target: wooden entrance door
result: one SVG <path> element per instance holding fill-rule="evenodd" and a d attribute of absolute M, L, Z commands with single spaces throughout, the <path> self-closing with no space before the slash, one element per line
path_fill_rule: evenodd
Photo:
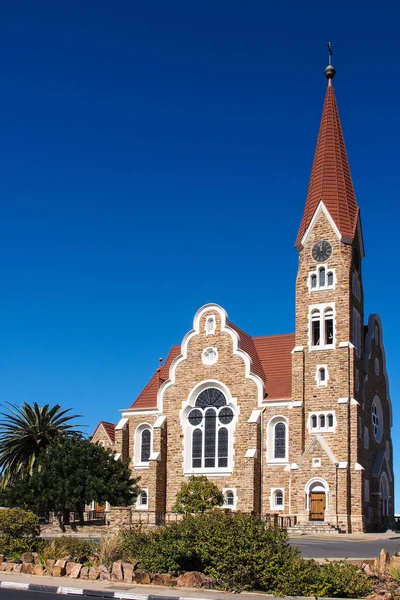
<path fill-rule="evenodd" d="M 310 520 L 317 521 L 324 521 L 324 513 L 326 506 L 326 496 L 324 492 L 311 492 L 310 497 Z"/>

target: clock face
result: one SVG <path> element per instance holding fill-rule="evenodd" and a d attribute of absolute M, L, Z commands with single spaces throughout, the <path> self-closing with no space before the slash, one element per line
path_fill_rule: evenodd
<path fill-rule="evenodd" d="M 325 240 L 321 240 L 315 244 L 312 250 L 312 256 L 315 261 L 319 262 L 323 262 L 329 259 L 332 253 L 332 247 L 329 242 Z"/>

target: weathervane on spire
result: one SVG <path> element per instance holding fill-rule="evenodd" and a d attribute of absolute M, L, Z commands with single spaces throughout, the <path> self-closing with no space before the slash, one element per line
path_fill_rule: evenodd
<path fill-rule="evenodd" d="M 328 65 L 325 70 L 324 73 L 328 80 L 328 85 L 331 86 L 332 84 L 332 80 L 336 73 L 336 71 L 332 64 L 332 58 L 331 58 L 333 53 L 332 51 L 331 42 L 327 42 L 328 52 Z"/>

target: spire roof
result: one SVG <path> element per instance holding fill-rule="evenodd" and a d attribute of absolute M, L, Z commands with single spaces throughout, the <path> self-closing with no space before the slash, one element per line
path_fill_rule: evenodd
<path fill-rule="evenodd" d="M 311 174 L 303 217 L 300 226 L 296 242 L 296 248 L 300 243 L 307 229 L 320 202 L 323 202 L 343 238 L 350 241 L 354 238 L 357 225 L 359 210 L 356 200 L 337 106 L 332 81 L 333 76 L 330 71 L 327 75 L 328 83 Z"/>

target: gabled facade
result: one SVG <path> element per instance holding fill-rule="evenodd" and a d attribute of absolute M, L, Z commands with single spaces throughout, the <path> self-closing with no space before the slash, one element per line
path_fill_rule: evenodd
<path fill-rule="evenodd" d="M 112 446 L 122 458 L 131 457 L 133 473 L 141 478 L 142 493 L 137 502 L 137 510 L 170 512 L 182 482 L 191 474 L 204 474 L 213 479 L 225 494 L 226 508 L 259 513 L 278 513 L 297 517 L 297 523 L 321 522 L 348 532 L 385 529 L 393 519 L 393 474 L 391 432 L 392 418 L 381 321 L 377 315 L 371 315 L 365 326 L 362 269 L 364 252 L 359 208 L 356 201 L 332 81 L 334 70 L 330 66 L 326 71 L 328 85 L 305 207 L 296 243 L 299 258 L 296 285 L 296 333 L 277 336 L 252 337 L 230 322 L 224 309 L 214 303 L 203 306 L 195 315 L 192 329 L 178 346 L 173 346 L 164 366 L 160 366 L 132 406 L 122 411 L 122 418 L 115 427 Z M 103 423 L 99 423 L 93 442 L 109 442 L 112 437 Z"/>

